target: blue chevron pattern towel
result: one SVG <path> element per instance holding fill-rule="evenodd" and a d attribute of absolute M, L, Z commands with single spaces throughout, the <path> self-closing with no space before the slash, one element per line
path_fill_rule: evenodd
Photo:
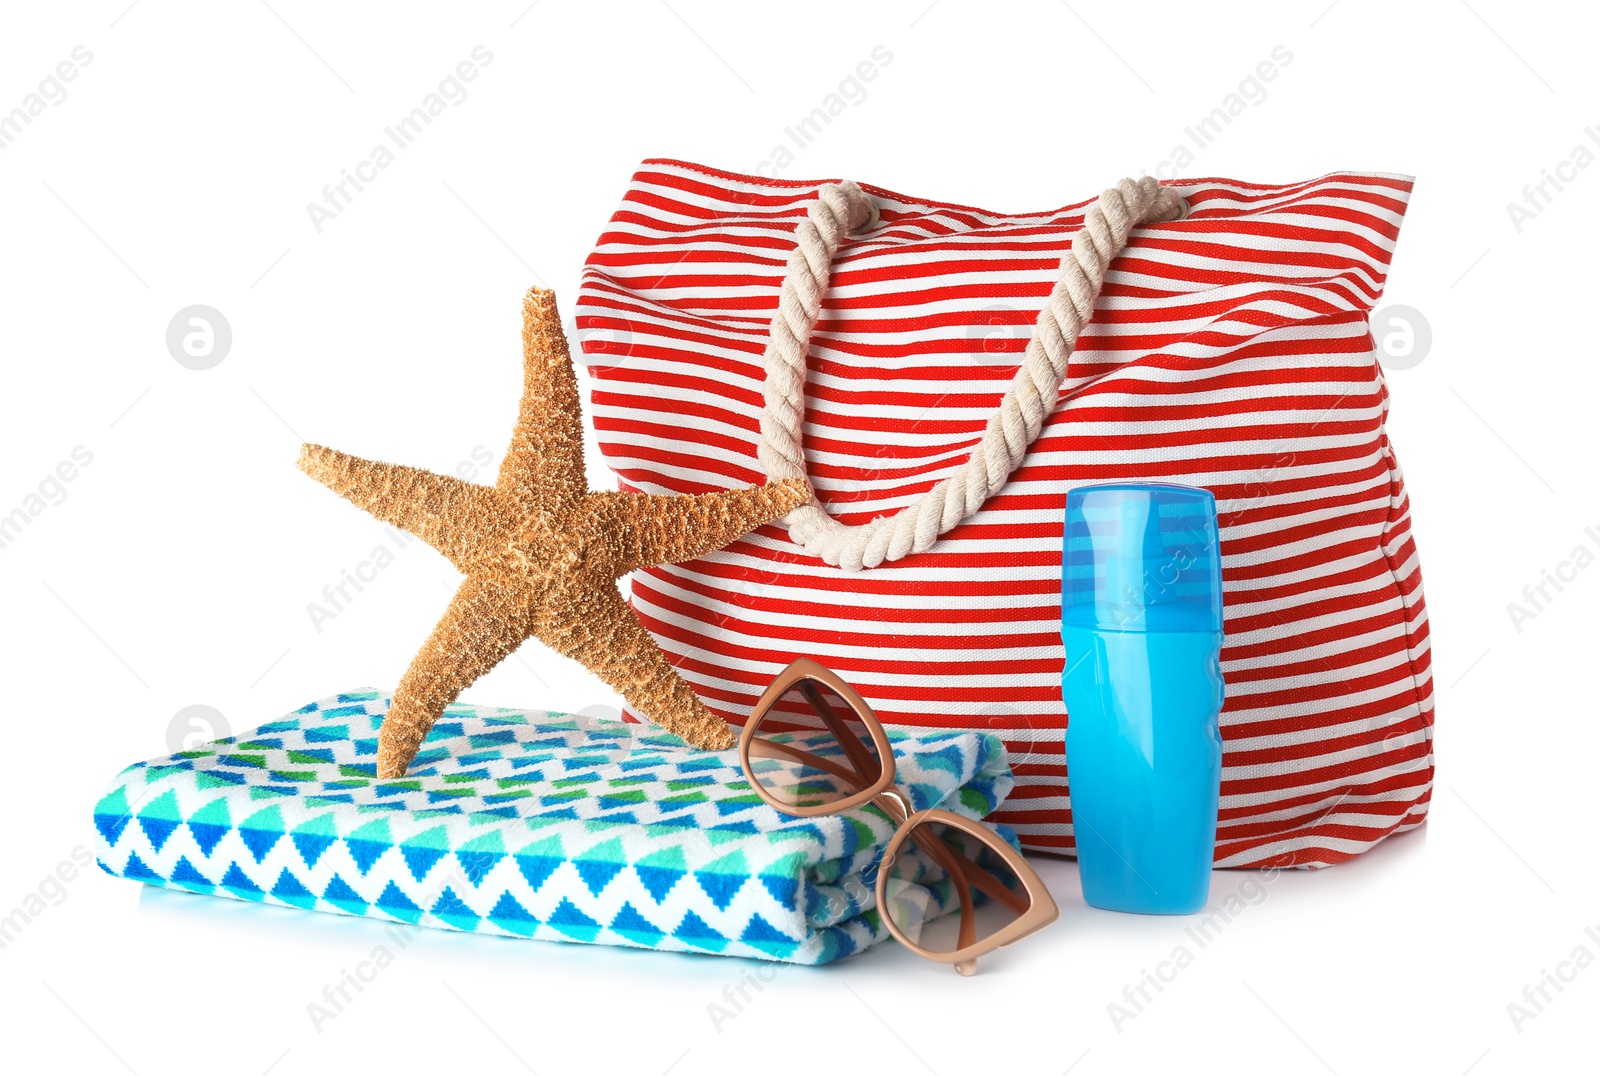
<path fill-rule="evenodd" d="M 252 901 L 465 931 L 822 964 L 864 949 L 887 936 L 873 908 L 873 868 L 892 833 L 887 817 L 872 807 L 810 820 L 790 819 L 762 803 L 745 780 L 733 752 L 703 752 L 654 727 L 537 711 L 453 705 L 436 724 L 404 780 L 376 779 L 376 736 L 390 699 L 376 691 L 356 691 L 318 702 L 252 732 L 132 766 L 120 773 L 94 810 L 99 864 L 110 873 L 145 883 Z M 892 734 L 900 780 L 919 809 L 936 805 L 977 818 L 992 812 L 1013 786 L 1003 747 L 995 735 L 963 733 Z"/>

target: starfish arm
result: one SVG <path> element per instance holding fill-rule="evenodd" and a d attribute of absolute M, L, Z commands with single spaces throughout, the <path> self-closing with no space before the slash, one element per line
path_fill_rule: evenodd
<path fill-rule="evenodd" d="M 465 688 L 516 650 L 532 631 L 533 619 L 526 606 L 511 599 L 505 590 L 475 575 L 464 581 L 427 641 L 418 652 L 401 681 L 379 731 L 378 776 L 384 778 L 402 777 L 437 719 Z"/>
<path fill-rule="evenodd" d="M 691 560 L 722 548 L 750 531 L 775 520 L 809 501 L 812 492 L 803 480 L 787 479 L 760 486 L 695 495 L 657 496 L 616 492 L 590 494 L 587 506 L 595 532 L 611 535 L 617 561 L 618 575 L 646 566 Z"/>
<path fill-rule="evenodd" d="M 671 665 L 657 643 L 612 583 L 606 582 L 574 596 L 562 620 L 539 633 L 540 641 L 561 653 L 582 663 L 625 698 L 630 706 L 656 724 L 705 750 L 725 750 L 735 745 L 735 733 L 726 723 L 711 713 Z"/>
<path fill-rule="evenodd" d="M 500 514 L 493 489 L 417 468 L 362 459 L 315 444 L 303 444 L 298 464 L 301 470 L 376 517 L 426 540 L 464 572 L 487 532 L 495 530 Z"/>
<path fill-rule="evenodd" d="M 577 503 L 588 490 L 584 461 L 581 410 L 578 389 L 567 342 L 552 291 L 533 288 L 524 299 L 524 388 L 516 428 L 497 477 L 497 490 L 517 504 L 523 516 L 542 514 L 548 518 Z"/>

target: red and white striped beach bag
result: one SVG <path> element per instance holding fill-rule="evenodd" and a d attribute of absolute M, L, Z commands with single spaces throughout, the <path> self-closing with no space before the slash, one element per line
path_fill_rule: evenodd
<path fill-rule="evenodd" d="M 601 448 L 625 488 L 653 493 L 719 490 L 803 472 L 816 490 L 816 503 L 699 561 L 644 570 L 632 579 L 632 603 L 675 665 L 714 711 L 738 724 L 771 678 L 796 655 L 812 656 L 845 676 L 890 725 L 995 730 L 1008 745 L 1019 784 L 998 814 L 1032 850 L 1073 851 L 1060 679 L 1059 576 L 1065 493 L 1078 483 L 1163 480 L 1210 488 L 1218 501 L 1225 586 L 1224 768 L 1216 857 L 1219 866 L 1330 865 L 1423 822 L 1431 794 L 1433 697 L 1428 629 L 1405 486 L 1384 426 L 1388 398 L 1369 329 L 1412 186 L 1408 177 L 1348 172 L 1283 186 L 1210 179 L 1123 182 L 1097 199 L 1043 212 L 1003 214 L 848 184 L 773 180 L 655 159 L 643 163 L 587 264 L 575 312 Z"/>

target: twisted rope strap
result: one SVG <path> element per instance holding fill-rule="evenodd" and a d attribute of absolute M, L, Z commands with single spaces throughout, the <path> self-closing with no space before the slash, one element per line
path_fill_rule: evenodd
<path fill-rule="evenodd" d="M 1188 210 L 1183 198 L 1151 177 L 1121 180 L 1089 209 L 1034 329 L 1022 362 L 977 446 L 962 466 L 914 502 L 895 513 L 852 527 L 836 520 L 815 500 L 782 517 L 792 539 L 826 563 L 851 571 L 875 567 L 931 548 L 938 538 L 976 513 L 990 496 L 1000 490 L 1020 464 L 1056 404 L 1078 336 L 1091 319 L 1110 262 L 1121 252 L 1133 227 L 1181 218 Z M 877 221 L 877 208 L 856 183 L 826 184 L 798 227 L 764 357 L 765 379 L 758 458 L 770 480 L 809 479 L 801 441 L 809 343 L 831 275 L 831 263 L 844 233 L 869 229 Z"/>

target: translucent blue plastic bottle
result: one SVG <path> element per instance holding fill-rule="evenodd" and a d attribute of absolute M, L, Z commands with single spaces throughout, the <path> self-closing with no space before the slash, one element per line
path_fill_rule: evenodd
<path fill-rule="evenodd" d="M 1211 492 L 1183 485 L 1086 485 L 1068 493 L 1063 554 L 1063 695 L 1068 715 L 1066 746 L 1069 788 L 1084 900 L 1098 908 L 1142 913 L 1187 914 L 1206 903 L 1213 860 L 1220 786 L 1221 740 L 1217 721 L 1225 695 L 1219 660 L 1222 637 L 1222 592 L 1215 503 Z"/>

